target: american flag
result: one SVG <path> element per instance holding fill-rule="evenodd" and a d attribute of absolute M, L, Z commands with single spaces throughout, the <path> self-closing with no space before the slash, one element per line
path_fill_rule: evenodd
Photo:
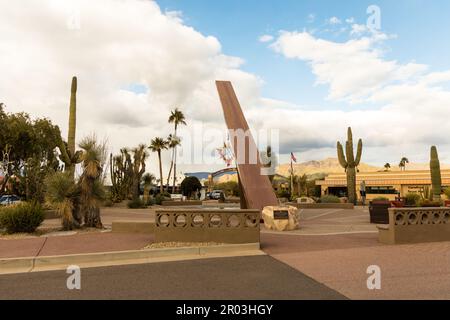
<path fill-rule="evenodd" d="M 297 163 L 297 159 L 293 153 L 291 151 L 291 160 L 296 163 Z"/>

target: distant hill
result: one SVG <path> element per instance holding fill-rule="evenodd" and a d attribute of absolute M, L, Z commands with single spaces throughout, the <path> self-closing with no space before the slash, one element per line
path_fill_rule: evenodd
<path fill-rule="evenodd" d="M 305 174 L 309 176 L 316 176 L 322 174 L 340 173 L 344 173 L 345 171 L 340 165 L 337 158 L 329 158 L 324 160 L 318 161 L 310 161 L 298 164 L 294 164 L 294 170 L 296 175 L 301 175 Z M 411 163 L 406 166 L 406 171 L 421 170 L 429 170 L 429 163 Z M 369 164 L 361 163 L 359 167 L 360 172 L 371 172 L 384 171 L 384 168 L 370 165 Z M 285 176 L 289 176 L 290 168 L 290 164 L 284 164 L 279 166 L 277 173 Z M 450 169 L 450 165 L 444 164 L 441 163 L 441 169 Z M 392 165 L 391 171 L 400 171 L 400 167 Z"/>
<path fill-rule="evenodd" d="M 294 171 L 296 175 L 301 175 L 305 174 L 309 176 L 314 175 L 322 174 L 339 173 L 346 171 L 341 167 L 337 158 L 329 158 L 324 160 L 318 161 L 310 161 L 298 164 L 294 164 Z M 382 168 L 361 163 L 358 169 L 362 172 L 374 172 L 382 170 Z M 283 164 L 278 167 L 277 173 L 284 176 L 289 176 L 290 172 L 290 164 Z"/>

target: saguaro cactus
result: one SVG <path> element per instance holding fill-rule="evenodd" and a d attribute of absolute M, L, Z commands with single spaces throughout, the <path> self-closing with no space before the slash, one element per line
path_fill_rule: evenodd
<path fill-rule="evenodd" d="M 431 174 L 432 188 L 433 200 L 436 201 L 441 201 L 442 183 L 441 176 L 440 165 L 437 148 L 434 146 L 431 147 L 430 164 L 430 170 Z"/>
<path fill-rule="evenodd" d="M 67 143 L 61 140 L 59 148 L 61 153 L 61 159 L 65 165 L 65 171 L 71 172 L 72 177 L 75 171 L 75 165 L 81 162 L 81 151 L 76 153 L 75 148 L 76 124 L 76 105 L 77 83 L 77 77 L 72 77 L 71 91 L 69 117 L 68 135 L 68 139 Z"/>
<path fill-rule="evenodd" d="M 348 129 L 348 139 L 346 142 L 346 152 L 344 155 L 343 145 L 339 142 L 337 142 L 337 152 L 340 165 L 345 169 L 347 176 L 348 202 L 356 204 L 356 169 L 359 165 L 361 160 L 363 144 L 361 139 L 359 139 L 356 157 L 354 155 L 353 140 L 352 131 L 350 127 Z"/>

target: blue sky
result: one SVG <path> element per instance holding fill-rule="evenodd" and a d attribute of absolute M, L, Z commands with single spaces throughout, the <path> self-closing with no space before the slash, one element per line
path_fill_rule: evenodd
<path fill-rule="evenodd" d="M 243 58 L 246 62 L 242 69 L 260 76 L 265 82 L 262 93 L 266 97 L 292 102 L 297 104 L 321 108 L 342 108 L 341 104 L 326 100 L 328 90 L 326 86 L 313 86 L 315 79 L 305 62 L 287 59 L 267 48 L 267 44 L 259 42 L 258 38 L 265 33 L 277 37 L 279 30 L 294 30 L 327 29 L 326 20 L 334 16 L 342 20 L 353 17 L 357 23 L 365 24 L 367 17 L 366 10 L 369 5 L 375 4 L 381 8 L 382 20 L 382 32 L 398 36 L 387 42 L 386 58 L 405 63 L 413 61 L 429 65 L 431 70 L 450 70 L 450 42 L 446 40 L 450 29 L 450 20 L 448 16 L 450 9 L 450 1 L 442 0 L 429 1 L 425 0 L 369 1 L 354 0 L 338 1 L 325 0 L 313 1 L 286 0 L 282 1 L 234 0 L 221 1 L 199 0 L 156 0 L 163 11 L 182 11 L 184 23 L 194 28 L 205 35 L 211 35 L 218 38 L 225 54 Z M 341 42 L 349 40 L 348 33 L 339 35 L 323 31 L 318 34 L 320 38 Z M 307 18 L 312 14 L 315 18 L 313 22 Z"/>

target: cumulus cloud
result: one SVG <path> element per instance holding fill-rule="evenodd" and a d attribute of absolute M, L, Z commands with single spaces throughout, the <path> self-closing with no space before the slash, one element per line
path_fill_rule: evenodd
<path fill-rule="evenodd" d="M 113 152 L 124 146 L 133 147 L 140 143 L 148 143 L 154 136 L 167 136 L 172 129 L 167 123 L 168 112 L 175 107 L 183 108 L 191 127 L 202 125 L 225 129 L 222 112 L 214 80 L 231 80 L 250 123 L 254 129 L 280 129 L 281 152 L 301 151 L 303 160 L 334 156 L 336 139 L 344 140 L 346 126 L 354 127 L 355 135 L 364 139 L 367 147 L 363 160 L 384 163 L 392 151 L 392 156 L 398 158 L 399 152 L 409 156 L 427 157 L 429 143 L 450 144 L 443 130 L 450 127 L 447 115 L 450 102 L 450 93 L 440 86 L 450 80 L 449 71 L 430 72 L 427 66 L 412 62 L 405 64 L 385 59 L 377 44 L 389 38 L 382 34 L 375 34 L 341 43 L 324 40 L 304 32 L 283 32 L 270 47 L 290 59 L 298 59 L 309 64 L 318 84 L 329 86 L 329 99 L 342 102 L 343 110 L 325 110 L 262 97 L 261 90 L 264 83 L 257 75 L 242 70 L 243 59 L 223 54 L 219 39 L 201 33 L 184 24 L 181 12 L 163 12 L 155 2 L 135 0 L 106 0 L 88 1 L 32 0 L 12 1 L 0 0 L 0 101 L 6 103 L 10 112 L 26 111 L 35 116 L 47 116 L 60 126 L 66 136 L 71 76 L 77 75 L 79 79 L 77 135 L 79 139 L 95 131 L 99 137 L 107 136 Z M 195 167 L 183 166 L 181 170 L 210 170 L 211 166 Z M 450 160 L 448 149 L 440 149 L 441 158 Z M 154 157 L 150 159 L 149 169 L 156 172 L 157 165 Z M 383 106 L 375 110 L 364 109 L 369 103 Z M 354 104 L 351 110 L 345 110 L 348 103 Z"/>
<path fill-rule="evenodd" d="M 288 119 L 308 118 L 309 122 L 297 128 L 297 135 L 301 135 L 315 142 L 317 148 L 332 144 L 337 133 L 334 129 L 342 123 L 353 126 L 372 151 L 384 148 L 393 150 L 407 144 L 409 148 L 419 148 L 423 151 L 409 150 L 410 153 L 426 155 L 431 144 L 444 144 L 443 154 L 448 158 L 448 148 L 450 140 L 436 128 L 450 128 L 450 119 L 444 115 L 450 110 L 450 91 L 438 85 L 450 81 L 450 71 L 430 72 L 429 66 L 413 62 L 405 63 L 386 59 L 379 44 L 391 37 L 378 33 L 340 43 L 317 38 L 306 32 L 282 32 L 271 48 L 290 59 L 296 59 L 307 62 L 316 78 L 316 84 L 327 85 L 329 89 L 328 99 L 351 105 L 353 111 L 299 111 L 297 116 L 283 115 Z M 285 120 L 285 124 L 289 127 L 294 125 Z M 283 114 L 280 110 L 276 115 Z M 278 121 L 272 117 L 271 121 Z M 369 110 L 368 105 L 373 107 Z"/>
<path fill-rule="evenodd" d="M 261 35 L 263 36 L 259 37 L 259 41 L 263 43 L 265 43 L 270 42 L 274 40 L 274 37 L 271 35 Z"/>
<path fill-rule="evenodd" d="M 342 21 L 338 18 L 334 16 L 334 17 L 329 18 L 327 21 L 328 24 L 335 25 L 342 24 Z"/>
<path fill-rule="evenodd" d="M 78 138 L 95 131 L 99 137 L 107 136 L 112 148 L 116 152 L 122 147 L 148 143 L 152 137 L 168 135 L 171 129 L 167 122 L 169 111 L 180 106 L 192 122 L 203 121 L 224 125 L 214 80 L 219 79 L 232 80 L 238 88 L 242 102 L 252 104 L 259 95 L 261 81 L 257 76 L 240 70 L 244 60 L 222 54 L 220 41 L 213 37 L 204 35 L 183 24 L 181 12 L 162 12 L 156 2 L 150 1 L 128 0 L 69 1 L 49 0 L 42 1 L 30 0 L 15 2 L 0 0 L 0 100 L 6 104 L 10 112 L 26 111 L 35 116 L 47 116 L 61 127 L 64 135 L 67 129 L 68 107 L 71 76 L 78 75 Z M 132 92 L 129 88 L 140 87 L 148 88 L 145 92 Z"/>

